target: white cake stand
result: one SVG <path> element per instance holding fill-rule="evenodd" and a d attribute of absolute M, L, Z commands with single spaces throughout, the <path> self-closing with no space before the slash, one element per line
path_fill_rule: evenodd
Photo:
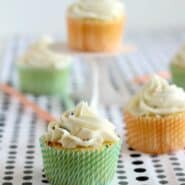
<path fill-rule="evenodd" d="M 134 46 L 130 45 L 124 45 L 115 51 L 113 52 L 84 52 L 70 49 L 66 43 L 56 43 L 52 45 L 52 50 L 59 53 L 68 54 L 72 56 L 77 56 L 82 58 L 82 60 L 90 65 L 91 73 L 90 77 L 87 79 L 89 79 L 84 86 L 84 90 L 83 88 L 80 92 L 76 92 L 72 95 L 74 96 L 88 101 L 91 102 L 91 106 L 95 107 L 100 103 L 104 105 L 113 105 L 111 104 L 123 105 L 124 99 L 124 94 L 119 94 L 113 87 L 110 81 L 108 70 L 108 61 L 109 63 L 111 57 L 120 55 L 121 54 L 127 54 L 134 51 L 136 49 Z"/>

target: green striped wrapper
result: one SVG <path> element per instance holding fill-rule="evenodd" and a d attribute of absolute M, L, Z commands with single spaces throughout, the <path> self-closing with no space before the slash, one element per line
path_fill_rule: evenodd
<path fill-rule="evenodd" d="M 174 84 L 175 83 L 176 85 L 185 89 L 185 68 L 183 67 L 178 66 L 174 64 L 171 64 L 170 68 L 171 67 L 172 80 Z"/>
<path fill-rule="evenodd" d="M 28 93 L 32 93 L 38 95 L 43 95 L 41 94 L 50 95 L 67 95 L 69 94 L 69 90 L 70 70 L 70 66 L 67 66 L 63 69 L 56 69 L 34 68 L 30 68 L 22 66 L 18 65 L 20 66 L 17 66 L 19 82 L 19 88 L 23 91 Z"/>
<path fill-rule="evenodd" d="M 115 174 L 118 159 L 121 147 L 121 141 L 111 145 L 103 145 L 100 149 L 60 149 L 48 146 L 48 145 L 44 139 L 44 137 L 41 137 L 40 142 L 42 153 L 44 168 L 46 176 L 52 185 L 107 185 L 111 184 Z"/>

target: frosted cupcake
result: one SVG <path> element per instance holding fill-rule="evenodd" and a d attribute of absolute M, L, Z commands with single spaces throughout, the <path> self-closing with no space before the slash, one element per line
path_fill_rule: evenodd
<path fill-rule="evenodd" d="M 181 149 L 185 148 L 185 94 L 184 90 L 174 85 L 170 85 L 167 81 L 162 78 L 158 76 L 154 76 L 144 87 L 141 91 L 132 98 L 127 107 L 125 111 L 124 116 L 125 121 L 127 130 L 127 141 L 130 146 L 131 147 L 137 150 L 148 153 L 155 154 L 167 153 Z"/>
<path fill-rule="evenodd" d="M 49 124 L 48 131 L 40 140 L 42 151 L 45 172 L 48 179 L 53 185 L 65 184 L 66 185 L 98 185 L 96 184 L 105 185 L 110 184 L 114 176 L 117 165 L 117 162 L 120 150 L 121 144 L 120 140 L 114 130 L 114 126 L 106 120 L 98 116 L 86 103 L 82 102 L 75 109 L 71 111 L 65 112 L 60 119 Z"/>
<path fill-rule="evenodd" d="M 185 88 L 185 79 L 184 81 L 185 77 L 185 44 L 175 56 L 172 60 L 170 67 L 171 69 L 172 79 L 175 84 L 181 87 Z"/>
<path fill-rule="evenodd" d="M 68 43 L 71 48 L 80 50 L 85 51 L 112 51 L 120 48 L 122 37 L 123 32 L 125 24 L 125 19 L 126 19 L 124 7 L 120 0 L 78 0 L 68 8 L 67 14 L 68 36 Z"/>
<path fill-rule="evenodd" d="M 34 43 L 29 47 L 25 53 L 20 59 L 17 64 L 18 71 L 19 85 L 20 89 L 23 91 L 36 94 L 38 95 L 43 94 L 52 95 L 54 94 L 65 95 L 69 93 L 69 84 L 70 70 L 70 66 L 71 58 L 68 56 L 58 54 L 51 50 L 50 47 L 54 41 L 48 37 L 43 37 L 43 38 Z"/>

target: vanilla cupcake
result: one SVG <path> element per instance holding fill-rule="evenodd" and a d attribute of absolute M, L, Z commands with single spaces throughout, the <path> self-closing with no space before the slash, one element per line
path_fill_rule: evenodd
<path fill-rule="evenodd" d="M 144 87 L 141 91 L 132 98 L 124 112 L 124 119 L 126 124 L 127 132 L 127 141 L 130 146 L 134 149 L 144 152 L 154 154 L 159 154 L 171 152 L 181 149 L 185 148 L 185 94 L 184 90 L 174 85 L 170 85 L 167 81 L 162 78 L 158 76 L 154 76 Z"/>
<path fill-rule="evenodd" d="M 178 52 L 174 57 L 172 60 L 170 67 L 171 69 L 172 79 L 175 84 L 181 87 L 185 88 L 185 79 L 184 81 L 185 77 L 185 44 Z"/>
<path fill-rule="evenodd" d="M 85 51 L 94 51 L 98 52 L 109 51 L 113 51 L 121 47 L 122 36 L 125 24 L 125 19 L 126 19 L 124 7 L 120 0 L 78 0 L 68 8 L 67 15 L 68 37 L 68 42 L 70 47 L 74 49 Z"/>
<path fill-rule="evenodd" d="M 54 41 L 48 37 L 44 37 L 39 40 L 31 45 L 17 63 L 19 86 L 21 90 L 26 92 L 33 93 L 38 95 L 43 94 L 51 95 L 56 94 L 61 95 L 65 95 L 69 93 L 69 84 L 70 70 L 70 66 L 71 58 L 68 56 L 58 54 L 53 51 L 50 47 Z"/>
<path fill-rule="evenodd" d="M 114 126 L 108 121 L 98 116 L 86 103 L 82 102 L 75 108 L 71 111 L 65 112 L 62 116 L 58 121 L 51 122 L 48 127 L 48 131 L 40 140 L 42 151 L 44 166 L 45 173 L 49 181 L 54 185 L 64 184 L 67 185 L 94 185 L 98 184 L 105 185 L 110 184 L 114 176 L 116 168 L 121 145 L 120 139 L 115 132 Z"/>

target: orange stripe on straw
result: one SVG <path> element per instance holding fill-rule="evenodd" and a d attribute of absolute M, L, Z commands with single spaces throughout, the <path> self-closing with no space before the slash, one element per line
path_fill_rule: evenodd
<path fill-rule="evenodd" d="M 28 107 L 32 109 L 38 116 L 38 117 L 47 122 L 49 122 L 55 120 L 55 118 L 50 114 L 46 111 L 44 110 L 36 104 L 28 99 L 22 94 L 19 92 L 18 92 L 13 88 L 5 84 L 1 84 L 0 86 L 0 90 L 9 95 L 16 98 L 20 101 L 20 103 L 26 107 Z"/>
<path fill-rule="evenodd" d="M 135 82 L 133 83 L 136 83 L 140 85 L 144 84 L 149 81 L 149 80 L 151 77 L 151 75 L 147 75 L 149 74 L 146 75 L 135 77 L 133 81 Z M 169 72 L 165 71 L 160 71 L 162 72 L 158 72 L 157 74 L 162 77 L 166 79 L 170 79 L 170 75 Z"/>

